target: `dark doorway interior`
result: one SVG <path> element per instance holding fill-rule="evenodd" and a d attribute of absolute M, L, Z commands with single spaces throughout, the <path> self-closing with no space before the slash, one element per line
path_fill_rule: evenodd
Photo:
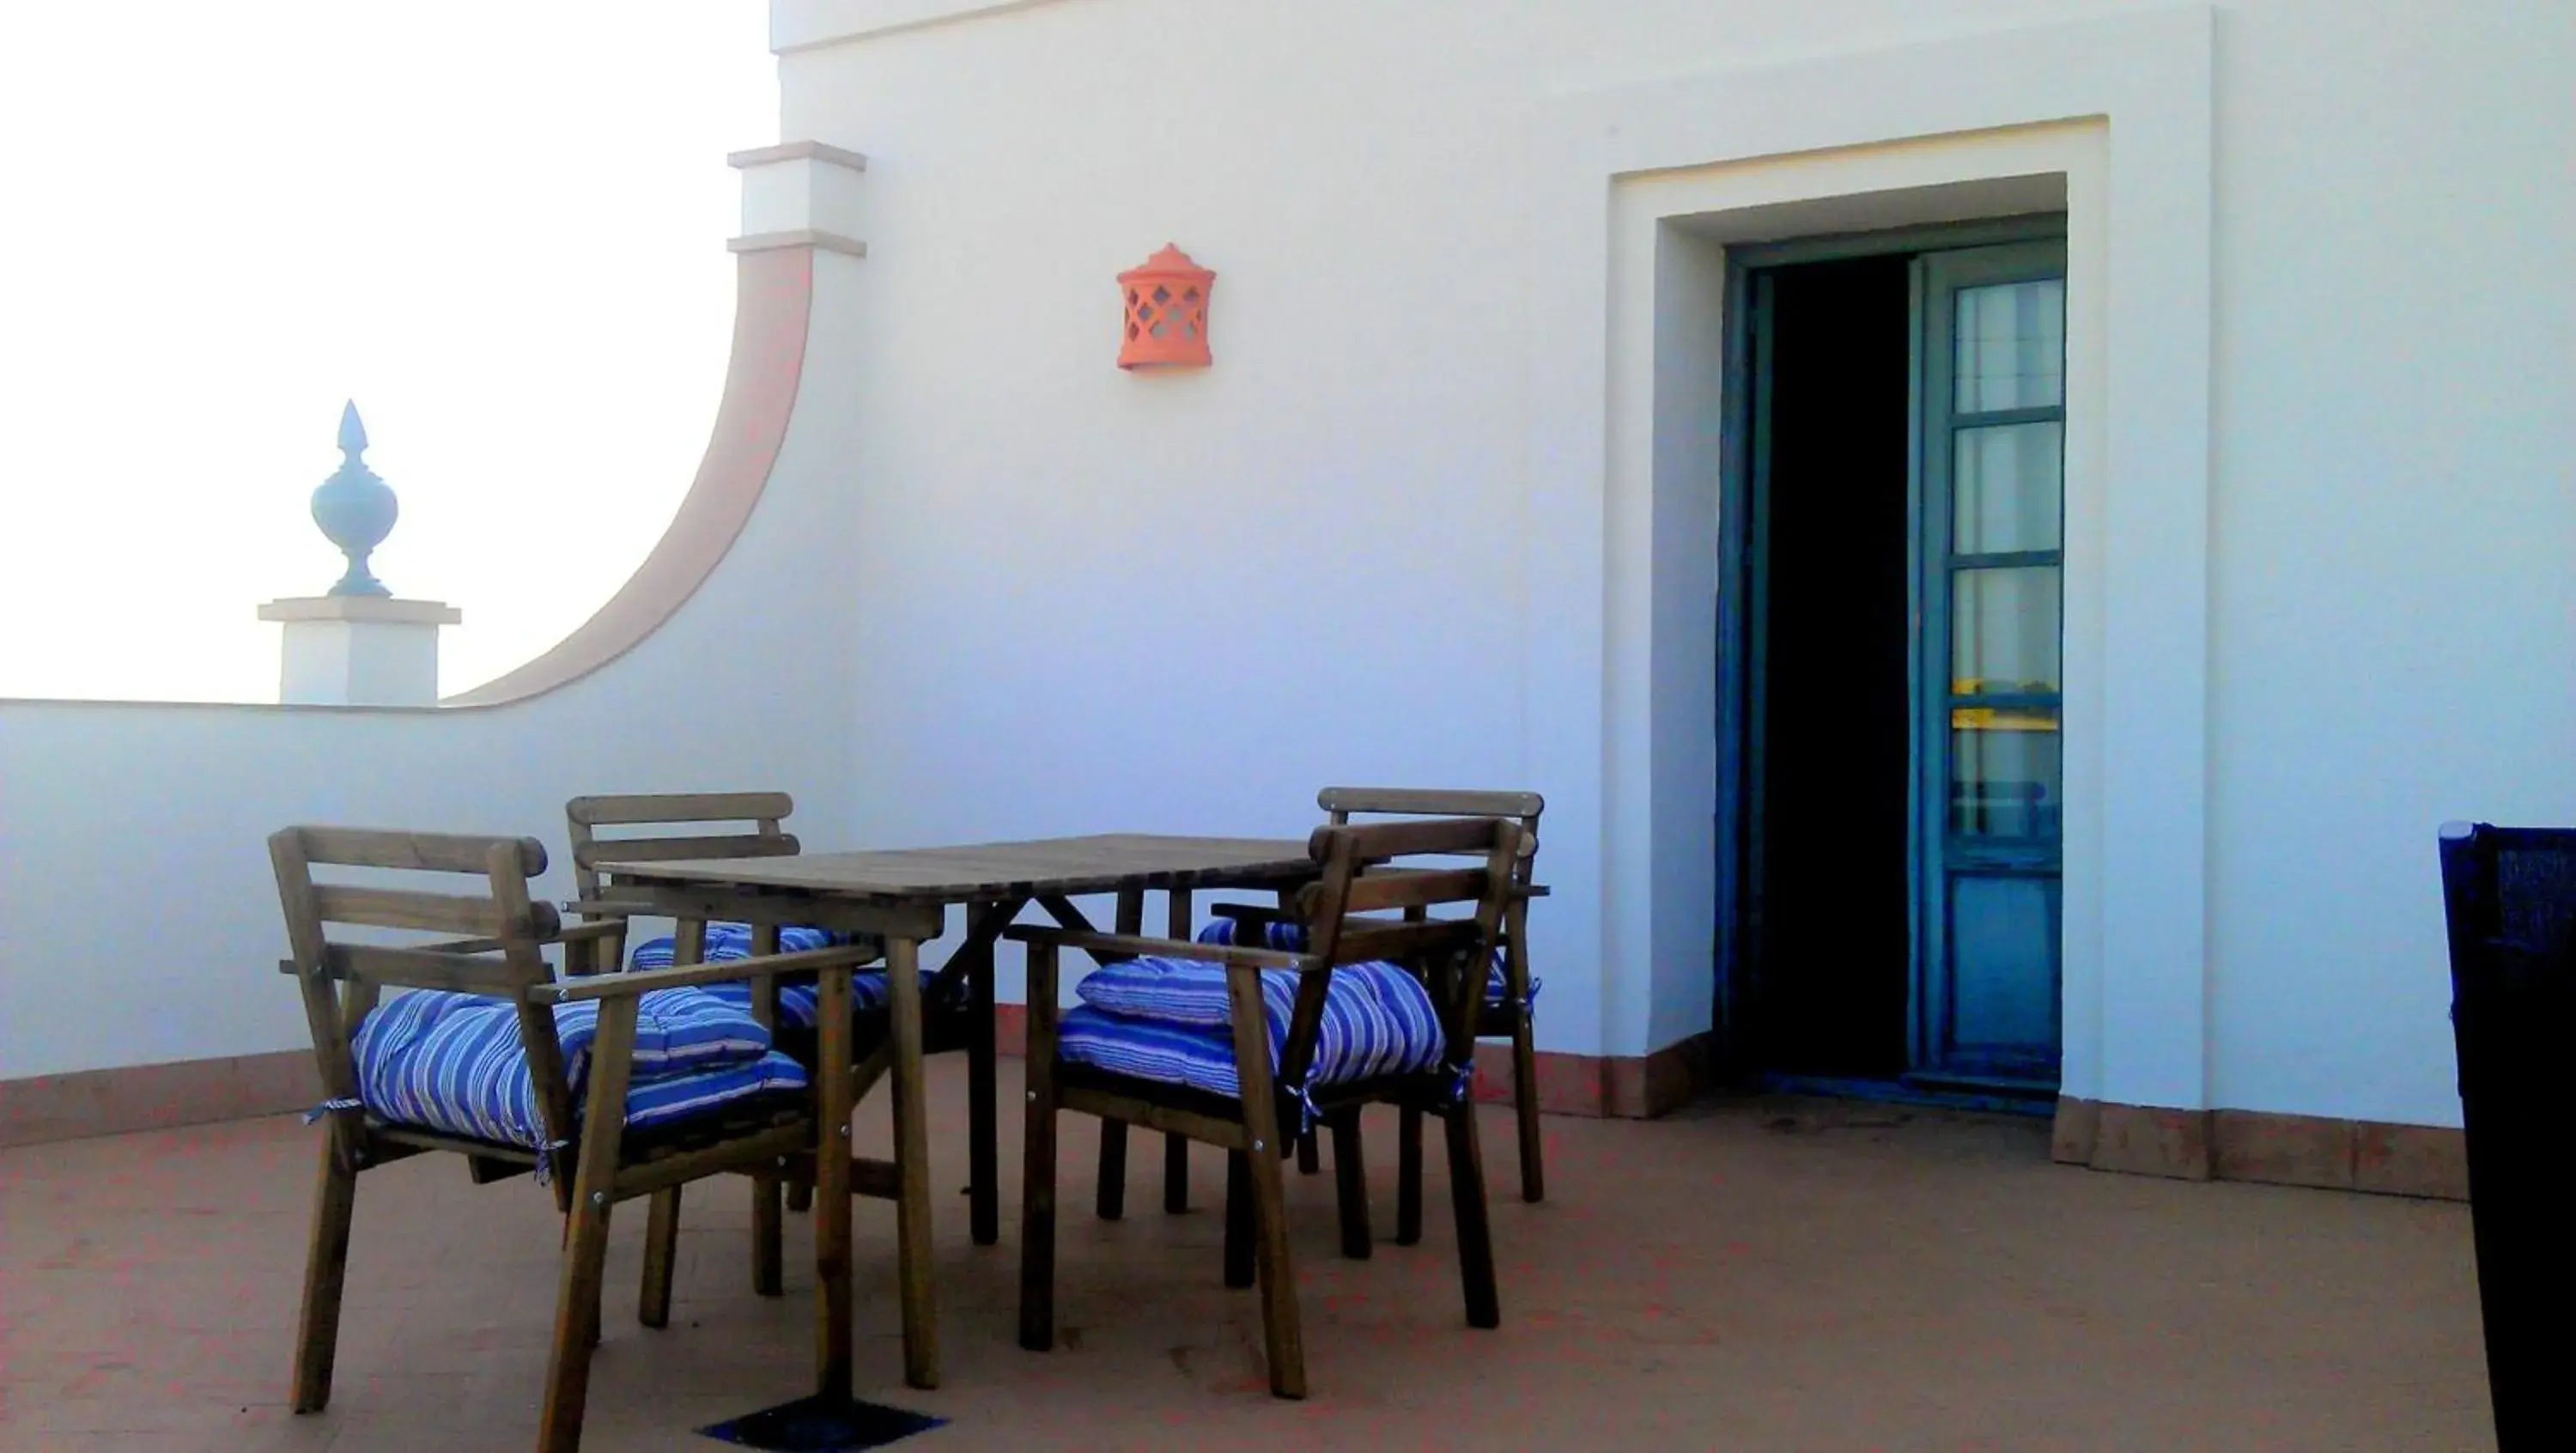
<path fill-rule="evenodd" d="M 1755 890 L 1747 1024 L 1756 1068 L 1776 1074 L 1892 1078 L 1908 1069 L 1911 944 L 1907 819 L 1910 808 L 1909 653 L 1910 262 L 1903 255 L 1778 267 L 1754 274 L 1755 603 L 1750 758 L 1758 799 L 1745 848 Z"/>

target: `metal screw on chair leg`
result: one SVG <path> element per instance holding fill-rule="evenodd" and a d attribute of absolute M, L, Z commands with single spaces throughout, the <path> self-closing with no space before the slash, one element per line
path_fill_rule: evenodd
<path fill-rule="evenodd" d="M 849 1138 L 850 1132 L 850 1127 L 845 1124 L 838 1127 L 837 1133 L 840 1138 Z"/>
<path fill-rule="evenodd" d="M 1264 1142 L 1257 1138 L 1252 1145 L 1252 1149 L 1257 1152 L 1264 1150 L 1266 1148 Z"/>
<path fill-rule="evenodd" d="M 594 1206 L 603 1206 L 607 1203 L 604 1191 L 594 1191 L 589 1198 Z"/>

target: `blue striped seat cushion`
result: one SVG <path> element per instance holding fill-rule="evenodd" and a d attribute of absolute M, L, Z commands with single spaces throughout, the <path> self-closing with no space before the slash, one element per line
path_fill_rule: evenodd
<path fill-rule="evenodd" d="M 1228 1015 L 1224 1016 L 1223 966 L 1190 960 L 1147 957 L 1096 970 L 1076 987 L 1086 1003 L 1066 1013 L 1060 1024 L 1061 1058 L 1113 1073 L 1184 1086 L 1227 1097 L 1240 1094 Z M 1433 1069 L 1443 1061 L 1444 1041 L 1430 995 L 1412 975 L 1392 964 L 1364 963 L 1335 968 L 1329 985 L 1309 1084 L 1318 1085 Z M 1272 969 L 1261 976 L 1273 1071 L 1285 1042 L 1299 974 Z M 1120 1012 L 1103 1002 L 1204 1002 L 1212 996 L 1221 1013 L 1213 1024 Z M 1159 992 L 1141 996 L 1094 984 L 1110 976 L 1127 981 L 1160 978 Z"/>
<path fill-rule="evenodd" d="M 389 999 L 365 1016 L 352 1040 L 361 1099 L 370 1111 L 389 1121 L 539 1149 L 546 1143 L 514 1008 L 506 999 L 442 991 L 414 990 Z M 801 1089 L 807 1076 L 792 1058 L 771 1050 L 767 1034 L 748 1014 L 697 988 L 676 988 L 642 995 L 626 1118 L 629 1130 L 665 1124 L 762 1091 Z M 577 1105 L 586 1081 L 599 1008 L 593 1000 L 552 1009 Z"/>
<path fill-rule="evenodd" d="M 1304 952 L 1306 937 L 1304 925 L 1273 921 L 1263 925 L 1264 947 L 1283 952 Z M 1504 951 L 1499 947 L 1495 950 L 1487 981 L 1486 998 L 1488 1003 L 1500 1005 L 1507 997 L 1507 974 Z M 1200 943 L 1232 944 L 1237 920 L 1219 917 L 1201 929 L 1196 937 Z M 1533 1002 L 1543 984 L 1538 977 L 1532 976 L 1529 982 L 1529 997 Z"/>
<path fill-rule="evenodd" d="M 810 976 L 781 977 L 779 997 L 779 1023 L 808 1030 L 816 1025 L 817 992 Z M 737 961 L 751 957 L 751 931 L 747 923 L 717 922 L 706 925 L 704 963 Z M 882 1009 L 890 998 L 883 969 L 853 974 L 854 1007 L 859 1013 Z M 819 929 L 793 926 L 780 929 L 779 952 L 804 952 L 848 941 L 847 936 Z M 670 968 L 675 956 L 674 936 L 665 935 L 640 943 L 630 955 L 629 966 L 636 969 Z M 734 982 L 703 986 L 721 1000 L 748 1013 L 751 997 L 748 982 Z"/>

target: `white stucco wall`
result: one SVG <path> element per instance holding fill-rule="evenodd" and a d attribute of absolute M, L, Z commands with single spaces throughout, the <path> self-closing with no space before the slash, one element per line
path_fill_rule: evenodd
<path fill-rule="evenodd" d="M 2072 775 L 2093 794 L 2070 848 L 2070 958 L 2095 965 L 2069 1015 L 2069 1091 L 2148 1103 L 2455 1122 L 2430 832 L 2447 815 L 2554 821 L 2576 808 L 2568 659 L 2568 284 L 2547 263 L 2568 255 L 2569 11 L 2548 3 L 1782 4 L 1110 0 L 1012 5 L 809 0 L 775 7 L 787 131 L 869 152 L 870 253 L 858 342 L 856 651 L 878 674 L 854 716 L 861 831 L 895 841 L 1118 825 L 1295 831 L 1318 782 L 1375 779 L 1534 787 L 1551 795 L 1545 874 L 1563 890 L 1533 928 L 1549 987 L 1545 1048 L 1634 1055 L 1706 1024 L 1710 752 L 1698 737 L 1714 674 L 1676 677 L 1709 616 L 1678 583 L 1714 576 L 1712 527 L 1660 484 L 1703 439 L 1650 407 L 1688 359 L 1656 364 L 1654 329 L 1620 331 L 1614 201 L 1630 172 L 1878 144 L 1920 131 L 2057 122 L 2097 127 L 2099 232 L 2074 268 L 2106 335 L 2102 390 L 2071 443 L 2100 457 L 2088 606 L 2070 598 Z M 1134 378 L 1114 369 L 1115 273 L 1170 240 L 1218 271 L 1208 373 Z M 1621 502 L 1622 408 L 1648 399 L 1646 492 Z M 1683 257 L 1662 302 L 1715 287 Z"/>
<path fill-rule="evenodd" d="M 2217 374 L 2212 757 L 2212 1094 L 2222 1103 L 2398 1120 L 2455 1118 L 2432 829 L 2443 818 L 2576 823 L 2576 462 L 2576 203 L 2576 7 L 2536 0 L 2428 6 L 2309 0 L 2226 11 L 2221 37 Z"/>
<path fill-rule="evenodd" d="M 1543 1049 L 1638 1055 L 1707 1024 L 1711 909 L 1714 423 L 1674 409 L 1706 391 L 1727 218 L 1754 206 L 2008 174 L 2012 147 L 2048 148 L 2069 204 L 2076 368 L 2069 427 L 2068 1091 L 2116 1100 L 2456 1124 L 2431 831 L 2444 817 L 2576 818 L 2572 443 L 2576 13 L 2552 0 L 2234 0 L 2213 6 L 2012 0 L 1553 0 L 1504 6 L 1476 0 L 779 0 L 784 136 L 864 151 L 865 258 L 818 266 L 816 329 L 790 442 L 740 547 L 668 629 L 598 676 L 524 706 L 444 717 L 0 704 L 0 1076 L 296 1045 L 294 1001 L 265 976 L 279 933 L 259 840 L 298 816 L 558 834 L 570 793 L 743 782 L 790 787 L 809 842 L 892 844 L 1112 829 L 1302 833 L 1327 781 L 1533 787 L 1551 798 L 1542 872 L 1560 891 L 1533 920 Z M 1210 371 L 1137 377 L 1116 370 L 1117 273 L 1169 241 L 1216 270 Z M 41 965 L 67 948 L 95 1003 L 174 1005 L 110 1022 L 65 1001 Z"/>

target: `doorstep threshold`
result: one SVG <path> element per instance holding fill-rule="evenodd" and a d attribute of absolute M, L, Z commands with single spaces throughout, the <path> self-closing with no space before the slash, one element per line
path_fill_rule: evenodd
<path fill-rule="evenodd" d="M 1945 1079 L 1848 1077 L 1770 1073 L 1758 1081 L 1765 1092 L 1861 1100 L 2042 1118 L 2054 1115 L 2057 1095 L 2032 1086 Z"/>

